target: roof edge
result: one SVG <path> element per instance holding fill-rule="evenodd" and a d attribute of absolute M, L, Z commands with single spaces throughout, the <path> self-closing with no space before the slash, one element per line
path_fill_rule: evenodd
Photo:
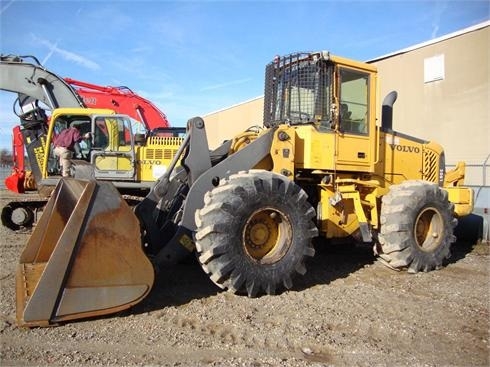
<path fill-rule="evenodd" d="M 265 96 L 261 95 L 244 101 L 242 102 L 237 103 L 227 107 L 207 113 L 206 114 L 202 116 L 204 118 L 217 113 L 222 112 L 226 110 L 234 108 L 254 101 L 260 99 L 264 97 Z"/>
<path fill-rule="evenodd" d="M 437 43 L 468 33 L 490 26 L 490 20 L 485 21 L 466 28 L 444 35 L 421 43 L 410 46 L 406 48 L 383 55 L 366 61 L 366 63 L 372 63 L 378 61 L 415 50 L 421 48 Z"/>

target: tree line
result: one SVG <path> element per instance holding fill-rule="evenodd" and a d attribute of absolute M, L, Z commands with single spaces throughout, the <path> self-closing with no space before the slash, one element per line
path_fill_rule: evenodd
<path fill-rule="evenodd" d="M 1 149 L 0 152 L 0 166 L 4 167 L 5 166 L 12 166 L 13 164 L 13 158 L 12 154 L 9 150 L 5 149 Z"/>

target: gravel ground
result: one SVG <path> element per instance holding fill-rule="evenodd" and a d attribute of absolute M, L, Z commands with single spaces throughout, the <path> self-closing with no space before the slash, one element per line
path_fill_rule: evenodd
<path fill-rule="evenodd" d="M 111 316 L 69 323 L 57 327 L 26 329 L 15 325 L 15 266 L 30 233 L 14 233 L 1 227 L 0 272 L 1 297 L 0 302 L 0 366 L 92 366 L 96 365 L 115 366 L 340 366 L 490 366 L 489 314 L 490 310 L 490 257 L 488 244 L 474 245 L 457 242 L 453 247 L 453 255 L 447 266 L 438 271 L 419 274 L 392 271 L 376 261 L 370 248 L 351 245 L 328 246 L 317 244 L 317 255 L 309 262 L 306 276 L 298 280 L 294 289 L 275 296 L 265 296 L 253 299 L 222 292 L 209 280 L 194 260 L 168 269 L 160 274 L 150 295 L 133 309 Z M 0 207 L 6 203 L 6 194 L 1 192 Z"/>

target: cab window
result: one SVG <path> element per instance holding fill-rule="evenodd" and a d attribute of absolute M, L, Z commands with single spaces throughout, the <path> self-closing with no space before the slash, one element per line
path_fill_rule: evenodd
<path fill-rule="evenodd" d="M 107 148 L 109 140 L 109 135 L 108 128 L 104 117 L 98 117 L 95 119 L 94 142 L 94 148 L 103 149 Z"/>
<path fill-rule="evenodd" d="M 129 119 L 117 118 L 117 127 L 119 135 L 119 146 L 131 146 L 131 122 Z"/>
<path fill-rule="evenodd" d="M 355 134 L 368 134 L 368 125 L 367 121 L 368 111 L 368 90 L 369 74 L 345 68 L 340 68 L 340 77 L 341 81 L 340 86 L 340 104 L 339 108 L 340 124 L 342 131 Z"/>

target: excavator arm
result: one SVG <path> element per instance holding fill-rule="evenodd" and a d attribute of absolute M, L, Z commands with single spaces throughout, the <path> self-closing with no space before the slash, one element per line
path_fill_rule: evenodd
<path fill-rule="evenodd" d="M 0 58 L 0 89 L 31 97 L 33 99 L 40 101 L 51 109 L 62 107 L 85 107 L 83 101 L 69 84 L 62 78 L 44 68 L 34 56 L 6 56 L 2 55 Z M 23 60 L 27 58 L 32 58 L 35 63 L 30 63 Z"/>

